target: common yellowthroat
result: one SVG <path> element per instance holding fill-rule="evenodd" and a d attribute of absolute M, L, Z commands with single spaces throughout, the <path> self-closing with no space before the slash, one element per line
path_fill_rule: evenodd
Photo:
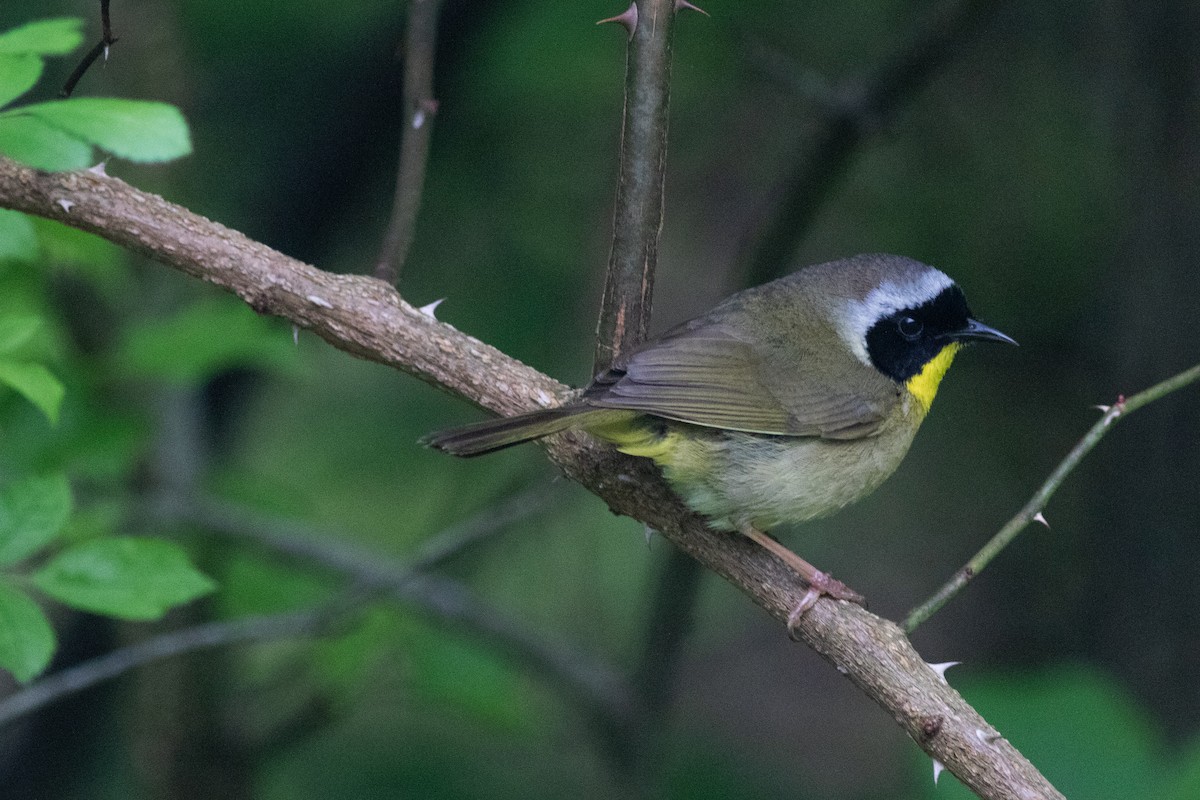
<path fill-rule="evenodd" d="M 791 618 L 792 625 L 822 594 L 862 602 L 857 593 L 807 563 L 764 532 L 776 525 L 827 515 L 869 494 L 898 467 L 930 407 L 943 377 L 962 344 L 975 340 L 1016 343 L 1012 338 L 974 319 L 959 286 L 938 269 L 901 256 L 871 253 L 808 267 L 778 280 L 734 294 L 703 315 L 682 324 L 649 341 L 591 382 L 577 399 L 566 405 L 431 434 L 424 443 L 458 456 L 475 456 L 570 429 L 582 429 L 631 455 L 653 459 L 675 491 L 717 529 L 741 531 L 791 565 L 811 587 Z"/>

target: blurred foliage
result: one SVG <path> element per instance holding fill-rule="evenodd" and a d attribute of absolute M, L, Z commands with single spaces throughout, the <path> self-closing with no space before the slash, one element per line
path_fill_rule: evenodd
<path fill-rule="evenodd" d="M 979 316 L 1022 341 L 1020 351 L 964 353 L 904 467 L 874 498 L 789 538 L 800 552 L 870 596 L 874 610 L 894 618 L 934 589 L 1019 506 L 1092 420 L 1088 407 L 1136 390 L 1198 360 L 1194 168 L 1200 163 L 1199 14 L 1190 3 L 1077 5 L 998 1 L 956 58 L 892 118 L 878 121 L 802 240 L 798 264 L 864 251 L 897 251 L 938 265 L 960 280 Z M 219 584 L 210 601 L 169 615 L 161 627 L 115 626 L 56 608 L 60 669 L 161 629 L 320 605 L 346 588 L 346 575 L 190 518 L 163 519 L 161 501 L 184 493 L 211 496 L 397 565 L 454 523 L 483 516 L 517 488 L 549 480 L 536 447 L 460 463 L 416 447 L 420 434 L 477 416 L 407 377 L 347 357 L 206 287 L 57 224 L 0 211 L 0 490 L 67 474 L 75 509 L 53 537 L 62 554 L 134 533 L 171 534 Z M 150 667 L 0 730 L 0 781 L 7 797 L 364 797 L 607 797 L 635 793 L 594 717 L 522 658 L 427 606 L 377 600 L 320 639 L 262 643 Z M 964 660 L 950 680 L 1070 797 L 1195 797 L 1200 773 L 1196 562 L 1200 548 L 1200 416 L 1193 390 L 1139 413 L 1102 445 L 1047 509 L 1052 532 L 1032 531 L 915 638 L 930 661 Z M 417 306 L 446 296 L 438 316 L 564 380 L 585 382 L 610 220 L 625 59 L 621 29 L 591 24 L 620 10 L 603 4 L 446 0 L 436 75 L 438 106 L 423 210 L 401 292 Z M 337 13 L 313 1 L 162 0 L 111 4 L 117 42 L 75 90 L 84 113 L 102 96 L 179 107 L 192 127 L 187 140 L 168 111 L 120 134 L 164 134 L 178 163 L 152 167 L 114 158 L 108 171 L 324 269 L 364 272 L 387 222 L 402 113 L 397 55 L 405 6 L 372 0 Z M 764 47 L 833 90 L 867 73 L 904 42 L 933 6 L 929 2 L 710 2 L 677 29 L 668 178 L 655 327 L 667 327 L 736 288 L 749 236 L 767 216 L 825 101 L 775 78 L 760 58 Z M 797 649 L 730 588 L 711 580 L 701 594 L 668 722 L 652 751 L 668 797 L 966 797 L 948 774 L 934 790 L 928 759 L 817 659 Z M 515 622 L 550 647 L 627 674 L 637 666 L 662 544 L 574 487 L 554 487 L 543 507 L 438 568 L 485 611 Z M 45 109 L 77 62 L 63 54 L 100 38 L 97 4 L 88 0 L 11 0 L 0 7 L 0 48 L 0 102 Z M 3 112 L 0 151 L 40 145 L 42 166 L 81 166 L 114 143 L 68 118 Z M 33 619 L 23 583 L 0 582 L 0 650 L 15 618 Z M 30 25 L 52 14 L 85 22 Z M 119 106 L 91 107 L 111 123 Z"/>

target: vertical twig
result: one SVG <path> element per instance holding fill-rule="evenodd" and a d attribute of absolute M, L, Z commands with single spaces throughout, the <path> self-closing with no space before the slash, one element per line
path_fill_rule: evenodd
<path fill-rule="evenodd" d="M 410 0 L 405 39 L 403 102 L 406 116 L 401 138 L 398 170 L 390 218 L 373 271 L 374 276 L 393 284 L 398 280 L 411 246 L 422 196 L 433 118 L 437 110 L 437 102 L 433 95 L 433 73 L 439 13 L 443 0 Z"/>
<path fill-rule="evenodd" d="M 594 373 L 605 371 L 618 357 L 646 339 L 648 330 L 659 233 L 663 214 L 663 185 L 667 139 L 672 38 L 676 8 L 676 0 L 637 0 L 622 16 L 611 19 L 630 31 L 618 180 L 614 210 L 613 239 L 597 330 Z"/>
<path fill-rule="evenodd" d="M 668 129 L 673 27 L 677 10 L 696 7 L 674 0 L 635 0 L 624 13 L 607 21 L 624 25 L 629 35 L 618 183 L 614 207 L 613 238 L 597 330 L 593 373 L 601 373 L 648 337 L 658 242 L 663 216 L 663 192 Z M 617 725 L 597 725 L 604 746 L 627 782 L 627 789 L 641 796 L 653 796 L 659 748 L 654 746 L 669 702 L 682 646 L 690 627 L 686 624 L 700 580 L 700 565 L 681 551 L 667 553 L 648 614 L 642 656 L 630 681 L 636 707 Z"/>
<path fill-rule="evenodd" d="M 117 41 L 112 32 L 109 12 L 110 0 L 100 0 L 102 29 L 102 38 L 84 57 L 68 78 L 60 92 L 60 98 L 67 98 L 72 94 L 78 82 L 102 53 L 107 61 L 109 46 Z"/>

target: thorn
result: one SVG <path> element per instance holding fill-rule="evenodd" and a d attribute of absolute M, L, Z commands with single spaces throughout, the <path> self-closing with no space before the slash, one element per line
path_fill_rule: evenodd
<path fill-rule="evenodd" d="M 707 17 L 710 17 L 709 13 L 686 0 L 675 0 L 675 12 L 677 13 L 682 10 L 692 10 L 700 13 Z"/>
<path fill-rule="evenodd" d="M 333 305 L 325 299 L 315 295 L 309 295 L 305 298 L 314 305 L 327 309 L 332 309 Z"/>
<path fill-rule="evenodd" d="M 994 744 L 1004 738 L 999 733 L 986 731 L 982 729 L 976 729 L 975 734 L 976 738 L 981 742 L 990 745 Z"/>
<path fill-rule="evenodd" d="M 55 201 L 57 205 L 58 205 L 62 208 L 64 212 L 69 213 L 71 209 L 76 203 L 68 199 L 63 198 Z"/>
<path fill-rule="evenodd" d="M 947 682 L 946 673 L 950 667 L 956 666 L 962 663 L 958 661 L 949 661 L 951 662 L 931 663 L 927 662 L 927 666 L 931 669 L 936 672 L 943 682 Z"/>
<path fill-rule="evenodd" d="M 412 128 L 415 130 L 420 129 L 425 123 L 427 119 L 436 115 L 438 107 L 438 100 L 431 98 L 424 98 L 418 102 L 412 118 Z"/>
<path fill-rule="evenodd" d="M 644 525 L 644 531 L 645 539 L 647 547 L 651 547 L 654 536 L 658 533 L 655 529 L 648 525 Z"/>
<path fill-rule="evenodd" d="M 295 346 L 298 346 L 299 329 L 299 325 L 292 325 L 293 341 Z"/>
<path fill-rule="evenodd" d="M 110 49 L 110 45 L 106 43 L 104 47 L 103 54 L 103 59 L 106 63 L 109 59 Z"/>
<path fill-rule="evenodd" d="M 625 27 L 628 32 L 628 39 L 632 39 L 638 23 L 638 10 L 635 2 L 631 2 L 630 6 L 626 11 L 619 15 L 601 20 L 596 23 L 598 25 L 608 23 L 617 23 Z"/>
<path fill-rule="evenodd" d="M 1123 394 L 1119 394 L 1114 409 L 1113 418 L 1123 413 L 1125 409 L 1126 398 Z"/>
<path fill-rule="evenodd" d="M 1125 409 L 1126 398 L 1123 394 L 1119 394 L 1116 401 L 1113 405 L 1098 405 L 1092 406 L 1108 416 L 1105 421 L 1105 425 L 1111 424 L 1112 421 L 1123 413 Z"/>
<path fill-rule="evenodd" d="M 85 171 L 92 174 L 103 177 L 107 177 L 106 166 L 106 161 L 102 161 Z"/>
<path fill-rule="evenodd" d="M 435 312 L 437 308 L 446 298 L 441 298 L 417 309 L 423 314 L 431 319 L 436 320 Z"/>
<path fill-rule="evenodd" d="M 1048 529 L 1050 529 L 1049 524 L 1043 513 L 1040 511 L 1033 516 L 1033 521 L 1040 523 Z"/>
<path fill-rule="evenodd" d="M 939 777 L 945 769 L 945 765 L 937 759 L 932 759 L 933 771 L 933 782 L 935 786 L 937 786 Z"/>

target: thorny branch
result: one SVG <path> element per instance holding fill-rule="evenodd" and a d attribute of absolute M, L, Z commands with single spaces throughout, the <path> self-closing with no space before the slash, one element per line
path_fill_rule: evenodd
<path fill-rule="evenodd" d="M 984 547 L 953 575 L 951 579 L 929 599 L 912 610 L 906 617 L 902 626 L 906 633 L 911 633 L 952 599 L 1031 523 L 1038 522 L 1049 527 L 1044 514 L 1045 506 L 1067 477 L 1115 424 L 1139 408 L 1185 386 L 1200 380 L 1199 364 L 1129 398 L 1120 397 L 1112 406 L 1101 406 L 1102 416 L 1073 448 L 1021 510 L 992 537 Z"/>
<path fill-rule="evenodd" d="M 433 71 L 439 13 L 443 0 L 410 0 L 405 38 L 403 102 L 405 114 L 391 216 L 374 268 L 374 276 L 389 283 L 396 283 L 406 262 L 413 239 L 422 196 L 433 120 L 438 105 L 433 94 Z"/>
<path fill-rule="evenodd" d="M 612 243 L 598 325 L 593 375 L 606 370 L 619 357 L 646 339 L 649 327 L 658 240 L 663 217 L 663 179 L 666 154 L 672 39 L 675 23 L 675 0 L 636 0 L 624 14 L 611 20 L 624 26 L 629 32 L 619 172 L 613 222 Z"/>
<path fill-rule="evenodd" d="M 503 415 L 560 403 L 567 387 L 406 303 L 390 285 L 369 277 L 328 273 L 289 258 L 234 231 L 99 172 L 44 173 L 0 157 L 0 206 L 52 219 L 86 231 L 237 294 L 260 313 L 281 316 L 351 354 L 394 367 Z M 987 798 L 1061 798 L 1035 768 L 923 661 L 897 626 L 853 605 L 822 599 L 799 621 L 797 635 L 884 708 L 920 747 L 943 764 L 978 795 Z M 752 543 L 708 529 L 703 520 L 687 510 L 644 460 L 622 456 L 579 435 L 553 436 L 545 445 L 550 458 L 564 473 L 602 498 L 614 511 L 645 522 L 710 569 L 735 585 L 782 624 L 807 590 L 789 570 Z"/>

